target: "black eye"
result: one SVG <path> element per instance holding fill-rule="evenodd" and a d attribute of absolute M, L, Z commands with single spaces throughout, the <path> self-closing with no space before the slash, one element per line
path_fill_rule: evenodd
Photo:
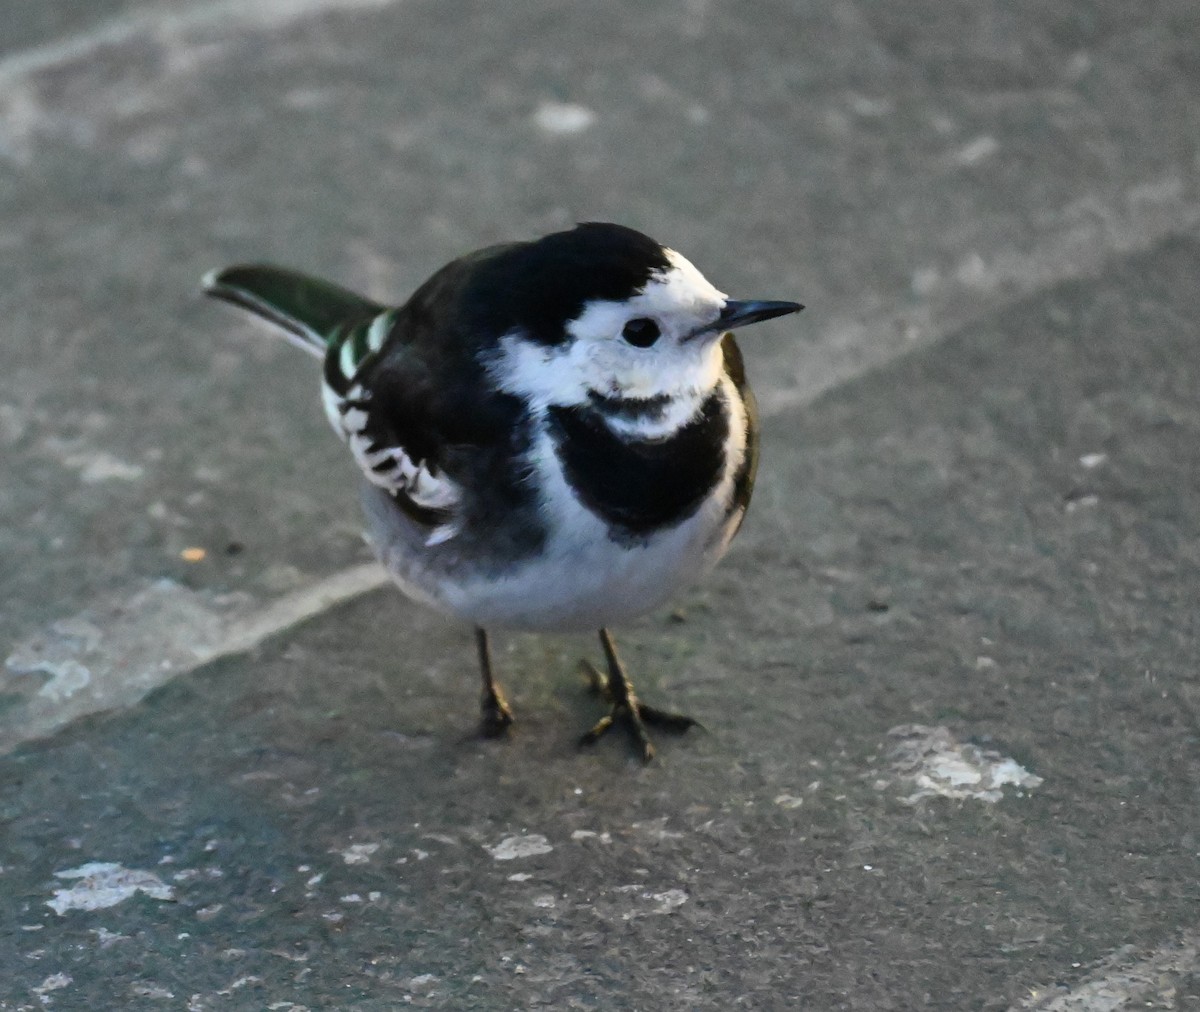
<path fill-rule="evenodd" d="M 625 325 L 622 332 L 623 339 L 628 343 L 636 347 L 645 348 L 654 344 L 660 336 L 660 330 L 656 322 L 648 318 L 635 318 Z"/>

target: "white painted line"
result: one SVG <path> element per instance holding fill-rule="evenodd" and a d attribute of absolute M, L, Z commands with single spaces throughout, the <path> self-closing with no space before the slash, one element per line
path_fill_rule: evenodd
<path fill-rule="evenodd" d="M 0 87 L 8 87 L 31 75 L 91 56 L 99 49 L 124 43 L 142 37 L 164 37 L 212 27 L 221 28 L 227 35 L 231 29 L 278 26 L 295 20 L 330 11 L 387 6 L 395 0 L 256 0 L 252 4 L 240 0 L 217 0 L 209 3 L 166 6 L 139 10 L 109 19 L 85 31 L 0 57 Z"/>
<path fill-rule="evenodd" d="M 922 297 L 916 306 L 861 313 L 851 312 L 831 318 L 813 340 L 811 354 L 791 346 L 785 355 L 750 363 L 751 375 L 778 376 L 774 389 L 756 385 L 762 416 L 771 416 L 811 402 L 826 392 L 905 355 L 940 342 L 973 322 L 1061 283 L 1098 276 L 1115 257 L 1147 251 L 1167 238 L 1200 228 L 1200 204 L 1188 199 L 1189 187 L 1179 175 L 1168 175 L 1105 194 L 1088 194 L 1058 212 L 1064 223 L 1028 250 L 1010 247 L 968 253 L 951 272 L 916 268 L 913 285 Z"/>
<path fill-rule="evenodd" d="M 1029 997 L 1011 1008 L 1009 1012 L 1106 1012 L 1136 1008 L 1176 1008 L 1175 978 L 1200 972 L 1200 931 L 1184 932 L 1178 942 L 1169 943 L 1139 958 L 1134 946 L 1126 946 L 1116 951 L 1072 987 L 1049 985 L 1031 988 Z"/>
<path fill-rule="evenodd" d="M 266 604 L 256 604 L 243 595 L 217 597 L 164 579 L 119 599 L 103 601 L 70 618 L 60 620 L 16 646 L 5 660 L 6 673 L 0 670 L 0 686 L 26 697 L 9 707 L 0 726 L 0 755 L 26 741 L 50 735 L 79 716 L 135 704 L 154 688 L 220 657 L 247 651 L 265 639 L 349 599 L 390 584 L 386 571 L 372 562 L 342 570 Z"/>
<path fill-rule="evenodd" d="M 225 645 L 211 657 L 242 652 L 252 648 L 264 639 L 348 600 L 392 583 L 386 571 L 376 563 L 367 563 L 336 572 L 308 586 L 292 592 L 259 610 L 231 623 Z"/>

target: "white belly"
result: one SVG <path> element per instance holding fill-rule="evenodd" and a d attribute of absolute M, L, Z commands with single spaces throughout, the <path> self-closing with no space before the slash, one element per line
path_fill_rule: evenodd
<path fill-rule="evenodd" d="M 653 535 L 648 541 L 628 547 L 611 539 L 602 523 L 594 521 L 595 531 L 575 528 L 572 535 L 551 539 L 543 553 L 500 578 L 439 586 L 437 595 L 448 610 L 478 625 L 552 631 L 587 630 L 624 622 L 658 607 L 679 589 L 693 582 L 718 560 L 727 547 L 725 508 L 712 500 L 679 526 Z"/>

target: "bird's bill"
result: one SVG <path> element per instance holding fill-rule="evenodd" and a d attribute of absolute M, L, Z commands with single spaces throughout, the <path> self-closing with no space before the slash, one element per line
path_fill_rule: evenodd
<path fill-rule="evenodd" d="M 750 324 L 798 312 L 805 308 L 802 304 L 786 301 L 747 301 L 727 300 L 716 320 L 693 333 L 690 337 L 697 337 L 707 334 L 721 333 Z"/>

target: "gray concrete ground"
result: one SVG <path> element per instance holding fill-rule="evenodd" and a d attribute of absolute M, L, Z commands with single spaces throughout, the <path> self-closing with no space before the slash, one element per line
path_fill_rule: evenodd
<path fill-rule="evenodd" d="M 1200 1008 L 1200 688 L 1196 660 L 1200 557 L 1200 147 L 1200 9 L 1193 3 L 781 4 L 766 0 L 443 5 L 422 0 L 68 4 L 7 5 L 0 47 L 0 298 L 6 368 L 0 370 L 0 748 L 0 1008 L 59 1009 L 1055 1009 Z M 746 531 L 713 578 L 620 636 L 645 696 L 695 713 L 708 731 L 666 742 L 648 769 L 617 739 L 580 753 L 573 738 L 598 714 L 574 667 L 588 640 L 501 636 L 498 655 L 521 722 L 511 742 L 476 741 L 471 636 L 388 589 L 361 542 L 351 465 L 320 417 L 311 362 L 195 294 L 203 270 L 234 260 L 273 259 L 332 275 L 382 298 L 401 298 L 434 267 L 469 248 L 595 218 L 626 221 L 681 249 L 729 292 L 807 301 L 804 316 L 759 327 L 743 341 L 767 426 L 761 483 Z"/>

